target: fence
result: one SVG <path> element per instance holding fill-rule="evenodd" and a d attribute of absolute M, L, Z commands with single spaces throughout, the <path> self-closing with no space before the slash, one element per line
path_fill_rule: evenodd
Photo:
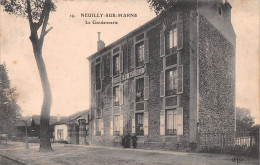
<path fill-rule="evenodd" d="M 243 132 L 227 133 L 219 133 L 206 132 L 202 133 L 198 133 L 198 144 L 199 150 L 203 151 L 204 152 L 222 152 L 220 153 L 229 152 L 237 152 L 237 150 L 242 151 L 240 150 L 245 151 L 250 150 L 253 148 L 259 148 L 259 137 L 258 133 Z"/>

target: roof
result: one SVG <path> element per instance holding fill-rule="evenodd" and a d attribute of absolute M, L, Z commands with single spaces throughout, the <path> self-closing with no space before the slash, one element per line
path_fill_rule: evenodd
<path fill-rule="evenodd" d="M 59 121 L 53 124 L 57 125 L 64 124 L 65 124 L 70 121 L 74 120 L 82 116 L 83 115 L 88 113 L 90 111 L 88 110 L 82 110 L 84 111 L 77 112 L 69 116 L 65 117 Z"/>
<path fill-rule="evenodd" d="M 18 120 L 16 126 L 26 126 L 26 122 L 27 120 L 27 125 L 30 126 L 32 122 L 32 120 L 34 120 L 35 125 L 40 125 L 40 115 L 33 115 L 32 117 L 30 116 L 22 116 L 20 120 Z M 50 116 L 49 124 L 51 124 L 49 125 L 53 124 L 57 122 L 57 116 Z M 61 119 L 63 119 L 66 117 L 61 117 Z"/>
<path fill-rule="evenodd" d="M 152 19 L 139 27 L 125 35 L 112 43 L 105 47 L 99 51 L 93 54 L 86 58 L 89 60 L 93 59 L 96 56 L 106 52 L 107 50 L 111 49 L 114 45 L 118 44 L 123 41 L 127 38 L 132 37 L 135 33 L 139 33 L 138 32 L 143 30 L 149 26 L 153 24 L 156 24 L 159 19 L 157 18 L 159 17 L 156 17 Z"/>

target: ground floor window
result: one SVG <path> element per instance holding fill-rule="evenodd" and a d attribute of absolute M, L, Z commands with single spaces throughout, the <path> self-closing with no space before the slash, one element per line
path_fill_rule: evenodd
<path fill-rule="evenodd" d="M 63 129 L 58 129 L 57 132 L 57 139 L 60 140 L 64 140 Z"/>
<path fill-rule="evenodd" d="M 114 122 L 113 120 L 114 128 L 113 126 L 114 130 L 113 131 L 115 136 L 119 136 L 120 134 L 120 128 L 119 119 L 119 115 L 115 116 L 114 117 Z"/>
<path fill-rule="evenodd" d="M 166 135 L 176 135 L 177 131 L 177 110 L 175 109 L 171 109 L 173 110 L 166 110 Z"/>
<path fill-rule="evenodd" d="M 144 128 L 143 123 L 144 125 L 143 117 L 144 119 L 144 113 L 136 113 L 136 120 L 135 118 L 136 124 L 136 135 L 139 136 L 143 136 L 144 134 Z"/>

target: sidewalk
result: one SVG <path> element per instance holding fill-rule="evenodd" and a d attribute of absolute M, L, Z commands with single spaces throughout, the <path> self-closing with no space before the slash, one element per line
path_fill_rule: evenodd
<path fill-rule="evenodd" d="M 29 144 L 30 149 L 25 149 L 25 144 L 20 142 L 9 142 L 7 146 L 0 144 L 0 154 L 9 157 L 18 161 L 22 163 L 31 165 L 38 164 L 53 164 L 57 165 L 66 164 L 181 164 L 185 165 L 189 164 L 200 165 L 212 164 L 214 165 L 227 164 L 225 165 L 234 164 L 238 163 L 232 161 L 233 156 L 227 155 L 213 154 L 191 153 L 166 151 L 148 150 L 128 148 L 127 149 L 111 147 L 95 146 L 92 145 L 86 146 L 81 145 L 63 144 L 52 143 L 53 152 L 41 153 L 39 151 L 39 144 L 33 143 Z M 248 159 L 238 164 L 241 164 L 257 165 L 259 161 L 251 159 L 249 161 Z"/>

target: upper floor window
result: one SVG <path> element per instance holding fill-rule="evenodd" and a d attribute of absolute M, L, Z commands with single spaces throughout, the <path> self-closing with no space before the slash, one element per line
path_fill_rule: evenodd
<path fill-rule="evenodd" d="M 141 79 L 137 79 L 136 82 L 136 102 L 140 102 L 144 101 L 144 78 L 139 78 Z"/>
<path fill-rule="evenodd" d="M 144 65 L 144 42 L 143 41 L 139 43 L 136 45 L 136 67 L 138 67 Z"/>
<path fill-rule="evenodd" d="M 172 68 L 167 70 L 166 70 L 165 74 L 166 74 L 165 78 L 166 84 L 165 92 L 166 96 L 176 95 L 177 93 L 178 81 L 178 77 L 177 68 Z"/>
<path fill-rule="evenodd" d="M 96 90 L 102 89 L 101 88 L 101 64 L 99 63 L 97 64 L 96 65 Z"/>
<path fill-rule="evenodd" d="M 119 58 L 119 54 L 117 54 L 113 56 L 113 76 L 120 74 L 119 73 L 119 68 L 120 66 L 119 61 L 120 63 Z"/>
<path fill-rule="evenodd" d="M 165 43 L 166 49 L 166 55 L 174 52 L 175 49 L 177 49 L 177 29 L 176 24 L 175 24 L 172 29 L 167 32 L 165 38 L 166 45 Z"/>
<path fill-rule="evenodd" d="M 115 86 L 113 89 L 113 105 L 115 106 L 119 106 L 119 86 Z"/>

